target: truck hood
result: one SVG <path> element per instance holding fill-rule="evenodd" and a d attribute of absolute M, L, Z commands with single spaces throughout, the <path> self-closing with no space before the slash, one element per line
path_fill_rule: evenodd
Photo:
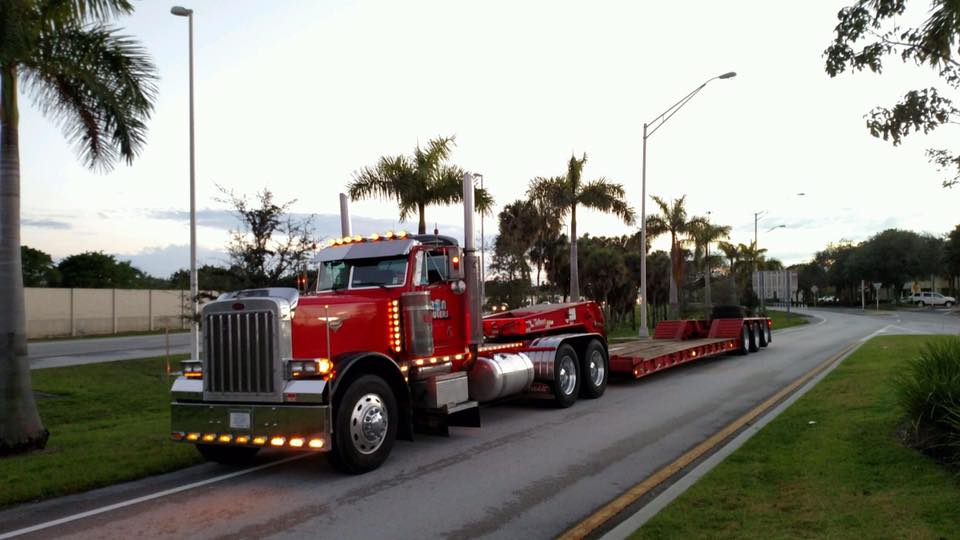
<path fill-rule="evenodd" d="M 386 317 L 388 298 L 344 293 L 301 297 L 292 322 L 292 352 L 294 358 L 334 358 L 346 353 L 358 351 L 388 351 Z M 329 348 L 327 340 L 329 335 Z"/>

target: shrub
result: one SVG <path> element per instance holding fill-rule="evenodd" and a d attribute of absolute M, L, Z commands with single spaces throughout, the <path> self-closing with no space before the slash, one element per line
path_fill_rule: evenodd
<path fill-rule="evenodd" d="M 948 339 L 934 341 L 925 345 L 918 358 L 911 360 L 904 371 L 895 381 L 898 401 L 908 420 L 906 436 L 910 444 L 933 456 L 955 465 L 960 465 L 960 338 L 953 337 Z"/>

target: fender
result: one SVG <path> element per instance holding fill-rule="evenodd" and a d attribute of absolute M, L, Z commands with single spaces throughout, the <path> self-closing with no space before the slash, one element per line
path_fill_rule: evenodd
<path fill-rule="evenodd" d="M 554 366 L 556 351 L 562 344 L 568 343 L 573 347 L 582 361 L 587 342 L 594 338 L 600 340 L 606 351 L 608 343 L 600 333 L 576 333 L 574 334 L 555 334 L 535 339 L 528 345 L 522 348 L 519 352 L 525 352 L 534 364 L 535 379 L 541 381 L 554 381 Z"/>
<path fill-rule="evenodd" d="M 334 359 L 336 375 L 332 382 L 330 390 L 330 403 L 336 406 L 336 400 L 342 386 L 345 390 L 351 381 L 363 375 L 371 374 L 379 376 L 384 379 L 394 392 L 401 415 L 401 419 L 398 431 L 398 438 L 406 440 L 412 440 L 413 427 L 411 398 L 409 387 L 399 366 L 394 359 L 381 353 L 361 351 L 343 354 Z"/>

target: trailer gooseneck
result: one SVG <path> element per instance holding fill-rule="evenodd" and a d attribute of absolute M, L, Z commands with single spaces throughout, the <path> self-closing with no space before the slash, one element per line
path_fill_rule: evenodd
<path fill-rule="evenodd" d="M 479 404 L 518 395 L 537 396 L 567 408 L 581 398 L 600 398 L 612 373 L 638 378 L 683 363 L 730 352 L 745 354 L 771 343 L 771 322 L 765 318 L 718 318 L 708 321 L 664 321 L 659 324 L 652 339 L 608 343 L 602 312 L 594 302 L 534 305 L 481 318 L 476 258 L 473 251 L 473 182 L 464 178 L 466 244 L 462 250 L 454 239 L 436 235 L 411 236 L 402 232 L 339 238 L 319 252 L 316 290 L 303 295 L 291 288 L 266 288 L 227 293 L 204 307 L 202 314 L 203 358 L 187 360 L 172 387 L 172 440 L 193 444 L 209 460 L 232 463 L 248 461 L 264 446 L 326 453 L 334 465 L 349 473 L 363 473 L 382 465 L 397 438 L 412 439 L 414 432 L 447 433 L 450 426 L 480 426 Z"/>

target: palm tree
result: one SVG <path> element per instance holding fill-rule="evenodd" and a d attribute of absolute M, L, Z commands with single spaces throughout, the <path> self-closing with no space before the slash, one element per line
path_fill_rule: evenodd
<path fill-rule="evenodd" d="M 155 93 L 156 70 L 143 48 L 132 38 L 121 35 L 108 24 L 115 16 L 132 13 L 133 7 L 128 0 L 90 0 L 54 1 L 4 0 L 0 5 L 0 303 L 3 307 L 0 330 L 0 455 L 44 447 L 48 436 L 37 411 L 31 387 L 28 363 L 20 243 L 20 192 L 18 83 L 22 82 L 40 110 L 59 123 L 87 167 L 109 171 L 120 159 L 130 163 L 145 143 L 146 123 L 152 111 Z"/>
<path fill-rule="evenodd" d="M 354 200 L 376 197 L 396 198 L 400 212 L 400 220 L 404 221 L 416 212 L 419 218 L 418 234 L 426 234 L 425 207 L 434 204 L 446 205 L 462 202 L 462 179 L 464 172 L 461 168 L 446 163 L 455 142 L 455 136 L 437 138 L 429 141 L 425 149 L 417 145 L 412 156 L 382 156 L 376 166 L 363 168 L 355 174 L 348 187 L 349 196 Z M 478 210 L 486 214 L 492 209 L 493 201 L 487 190 L 475 189 L 475 203 Z"/>
<path fill-rule="evenodd" d="M 624 201 L 625 191 L 621 184 L 613 183 L 602 177 L 586 183 L 582 182 L 582 171 L 588 156 L 584 154 L 579 160 L 573 154 L 569 161 L 566 175 L 549 178 L 538 177 L 533 180 L 528 190 L 528 197 L 548 201 L 558 217 L 570 215 L 570 296 L 572 301 L 580 301 L 577 253 L 577 207 L 581 206 L 616 215 L 629 225 L 634 222 L 635 216 L 633 209 Z"/>
<path fill-rule="evenodd" d="M 729 263 L 729 273 L 731 281 L 731 304 L 738 304 L 738 294 L 736 282 L 736 275 L 742 254 L 738 246 L 728 242 L 719 242 L 718 246 L 727 258 Z"/>
<path fill-rule="evenodd" d="M 706 221 L 700 217 L 689 217 L 685 205 L 685 195 L 669 203 L 657 196 L 651 197 L 660 208 L 661 214 L 648 216 L 646 225 L 647 233 L 654 237 L 669 233 L 671 238 L 671 278 L 669 299 L 671 307 L 672 317 L 676 318 L 679 314 L 678 285 L 682 282 L 683 272 L 683 245 L 688 242 L 690 235 Z"/>
<path fill-rule="evenodd" d="M 709 246 L 711 242 L 715 242 L 723 238 L 727 238 L 731 230 L 731 226 L 721 226 L 712 224 L 705 220 L 695 225 L 692 232 L 695 243 L 695 253 L 703 252 L 702 266 L 704 275 L 704 302 L 706 309 L 710 309 L 712 304 L 710 278 L 712 267 L 712 263 Z"/>
<path fill-rule="evenodd" d="M 528 208 L 533 217 L 533 244 L 529 251 L 530 258 L 537 268 L 536 281 L 537 290 L 539 295 L 541 283 L 541 272 L 550 249 L 549 244 L 560 236 L 562 228 L 562 217 L 555 211 L 541 189 L 528 195 L 529 204 Z"/>

